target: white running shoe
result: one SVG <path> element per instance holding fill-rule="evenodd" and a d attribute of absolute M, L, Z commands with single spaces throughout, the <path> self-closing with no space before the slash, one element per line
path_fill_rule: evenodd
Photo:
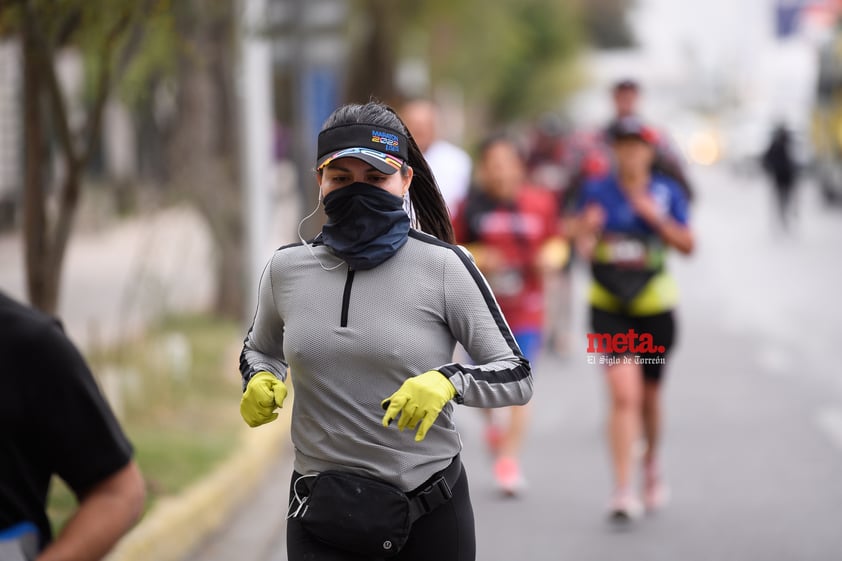
<path fill-rule="evenodd" d="M 617 491 L 612 498 L 609 507 L 609 517 L 612 521 L 621 522 L 628 522 L 640 517 L 643 510 L 639 500 L 636 496 L 629 491 Z"/>

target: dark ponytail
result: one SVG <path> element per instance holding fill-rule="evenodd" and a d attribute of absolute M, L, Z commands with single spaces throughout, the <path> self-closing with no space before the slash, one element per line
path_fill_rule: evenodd
<path fill-rule="evenodd" d="M 393 109 L 387 105 L 373 101 L 363 105 L 349 104 L 336 109 L 323 125 L 323 129 L 345 124 L 360 123 L 389 127 L 406 135 L 408 139 L 408 164 L 413 170 L 414 174 L 409 190 L 411 207 L 417 221 L 419 229 L 449 243 L 454 243 L 454 234 L 447 207 L 430 168 L 416 142 L 401 119 Z"/>

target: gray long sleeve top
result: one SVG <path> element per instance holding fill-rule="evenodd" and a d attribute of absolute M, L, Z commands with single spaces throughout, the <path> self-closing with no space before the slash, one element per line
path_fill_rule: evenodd
<path fill-rule="evenodd" d="M 380 404 L 411 377 L 429 370 L 440 370 L 456 388 L 456 403 L 483 408 L 525 404 L 532 395 L 531 368 L 519 349 L 487 283 L 464 249 L 411 229 L 407 243 L 394 256 L 373 269 L 354 271 L 321 244 L 285 246 L 275 252 L 261 277 L 256 315 L 244 343 L 240 364 L 244 387 L 257 371 L 267 371 L 284 381 L 291 370 L 294 388 L 291 434 L 295 450 L 294 469 L 303 474 L 335 469 L 376 477 L 409 492 L 447 465 L 462 447 L 453 419 L 453 400 L 446 405 L 422 442 L 414 442 L 414 431 L 382 426 L 383 409 Z M 452 363 L 456 341 L 463 345 L 476 364 Z"/>

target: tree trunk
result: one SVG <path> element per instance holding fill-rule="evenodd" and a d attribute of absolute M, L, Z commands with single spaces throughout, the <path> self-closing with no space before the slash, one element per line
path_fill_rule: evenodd
<path fill-rule="evenodd" d="M 352 63 L 352 70 L 348 75 L 347 96 L 349 102 L 364 103 L 373 98 L 387 103 L 396 104 L 398 100 L 395 79 L 396 56 L 399 32 L 399 21 L 396 13 L 401 5 L 393 0 L 365 0 L 363 9 L 365 19 L 368 23 L 367 32 L 360 44 L 355 45 Z"/>
<path fill-rule="evenodd" d="M 129 24 L 128 13 L 109 31 L 100 54 L 100 72 L 95 85 L 94 103 L 87 120 L 83 147 L 78 150 L 71 130 L 68 112 L 55 69 L 51 43 L 39 26 L 39 16 L 31 3 L 25 0 L 21 4 L 25 117 L 24 122 L 26 147 L 24 189 L 24 238 L 29 299 L 32 305 L 53 316 L 57 312 L 63 264 L 79 201 L 83 173 L 90 154 L 99 138 L 102 115 L 110 87 L 112 49 Z M 51 153 L 44 144 L 47 128 L 43 110 L 49 100 L 50 122 L 55 128 L 65 170 L 64 182 L 56 194 L 56 216 L 51 220 L 47 212 L 48 187 L 43 171 L 49 167 Z M 123 50 L 124 60 L 129 55 Z"/>
<path fill-rule="evenodd" d="M 233 87 L 232 68 L 233 44 L 230 24 L 232 11 L 226 11 L 220 3 L 214 10 L 204 11 L 199 3 L 185 4 L 179 24 L 179 33 L 194 48 L 182 58 L 179 76 L 178 118 L 170 147 L 171 174 L 175 188 L 190 200 L 205 218 L 211 232 L 215 249 L 216 293 L 215 312 L 223 316 L 238 319 L 242 318 L 245 299 L 244 272 L 244 234 L 238 176 L 236 103 Z"/>
<path fill-rule="evenodd" d="M 216 267 L 218 282 L 218 288 L 216 300 L 216 307 L 219 312 L 232 319 L 242 319 L 246 303 L 245 286 L 247 265 L 245 261 L 246 252 L 242 248 L 243 233 L 241 227 L 239 233 L 233 231 L 223 239 L 217 239 L 217 245 L 219 252 Z"/>
<path fill-rule="evenodd" d="M 24 13 L 24 24 L 21 36 L 23 57 L 24 123 L 25 161 L 23 202 L 24 206 L 23 225 L 27 287 L 28 297 L 31 304 L 46 313 L 55 314 L 57 302 L 57 291 L 49 288 L 56 280 L 50 278 L 50 269 L 48 265 L 50 250 L 48 242 L 46 206 L 46 193 L 43 169 L 47 154 L 45 147 L 43 133 L 42 94 L 43 90 L 34 27 L 35 23 L 27 9 Z"/>

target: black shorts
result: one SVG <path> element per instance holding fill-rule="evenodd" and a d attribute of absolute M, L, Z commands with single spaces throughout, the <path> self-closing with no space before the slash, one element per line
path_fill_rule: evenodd
<path fill-rule="evenodd" d="M 637 334 L 651 334 L 655 347 L 663 347 L 663 352 L 640 352 L 610 353 L 615 356 L 634 356 L 636 362 L 642 366 L 644 380 L 658 383 L 662 377 L 666 358 L 676 339 L 676 323 L 673 310 L 657 314 L 645 316 L 633 316 L 621 313 L 609 312 L 591 306 L 591 326 L 594 333 L 611 335 L 620 334 L 627 334 L 631 329 Z"/>

